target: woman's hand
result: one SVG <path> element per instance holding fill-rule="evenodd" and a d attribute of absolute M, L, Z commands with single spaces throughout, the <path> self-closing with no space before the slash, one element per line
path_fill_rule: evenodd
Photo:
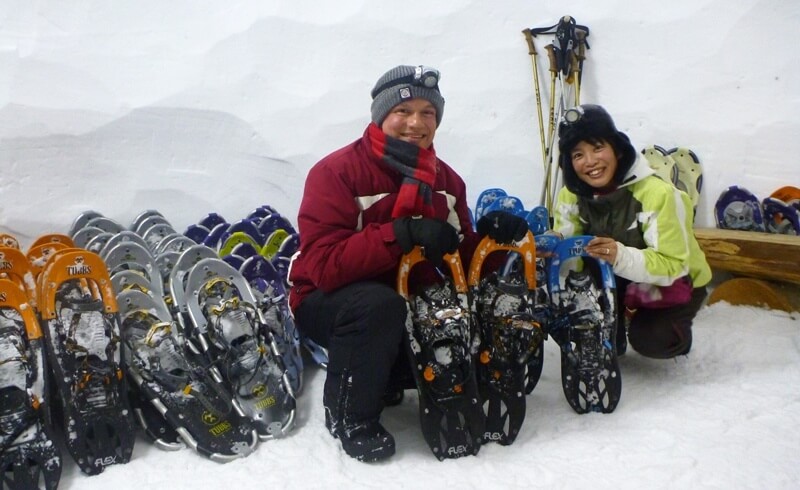
<path fill-rule="evenodd" d="M 617 242 L 612 238 L 598 236 L 594 238 L 586 245 L 585 250 L 591 257 L 604 260 L 613 265 L 616 259 L 617 253 Z"/>

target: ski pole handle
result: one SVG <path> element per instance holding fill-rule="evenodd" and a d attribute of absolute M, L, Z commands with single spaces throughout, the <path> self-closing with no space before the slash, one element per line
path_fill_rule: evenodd
<path fill-rule="evenodd" d="M 533 40 L 533 36 L 531 31 L 528 27 L 522 31 L 522 32 L 525 37 L 528 47 L 529 51 L 529 55 L 536 56 L 537 54 Z"/>

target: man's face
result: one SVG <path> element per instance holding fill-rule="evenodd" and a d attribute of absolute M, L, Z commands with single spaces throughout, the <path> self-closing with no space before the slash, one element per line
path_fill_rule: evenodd
<path fill-rule="evenodd" d="M 432 145 L 437 125 L 435 108 L 427 99 L 415 98 L 399 104 L 392 108 L 380 127 L 387 135 L 416 145 L 422 148 L 428 149 Z"/>

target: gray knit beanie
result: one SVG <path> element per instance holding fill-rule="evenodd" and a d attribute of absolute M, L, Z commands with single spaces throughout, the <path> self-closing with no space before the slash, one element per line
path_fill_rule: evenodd
<path fill-rule="evenodd" d="M 388 71 L 378 79 L 371 93 L 373 100 L 371 107 L 372 121 L 380 127 L 391 109 L 402 102 L 415 98 L 421 98 L 427 100 L 435 107 L 437 126 L 441 123 L 444 106 L 444 100 L 440 93 L 438 86 L 438 72 L 427 67 L 419 66 L 400 65 Z M 436 76 L 435 82 L 432 86 L 424 84 L 424 73 L 435 72 Z"/>

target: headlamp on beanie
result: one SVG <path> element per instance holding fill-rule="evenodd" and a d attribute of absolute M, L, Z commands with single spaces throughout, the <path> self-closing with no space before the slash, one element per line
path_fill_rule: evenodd
<path fill-rule="evenodd" d="M 393 107 L 407 100 L 415 98 L 421 98 L 430 102 L 436 110 L 437 127 L 440 123 L 442 118 L 444 106 L 444 100 L 440 92 L 438 84 L 441 76 L 438 70 L 422 65 L 415 66 L 401 65 L 386 72 L 377 82 L 371 92 L 372 100 L 371 113 L 373 122 L 380 126 Z"/>

